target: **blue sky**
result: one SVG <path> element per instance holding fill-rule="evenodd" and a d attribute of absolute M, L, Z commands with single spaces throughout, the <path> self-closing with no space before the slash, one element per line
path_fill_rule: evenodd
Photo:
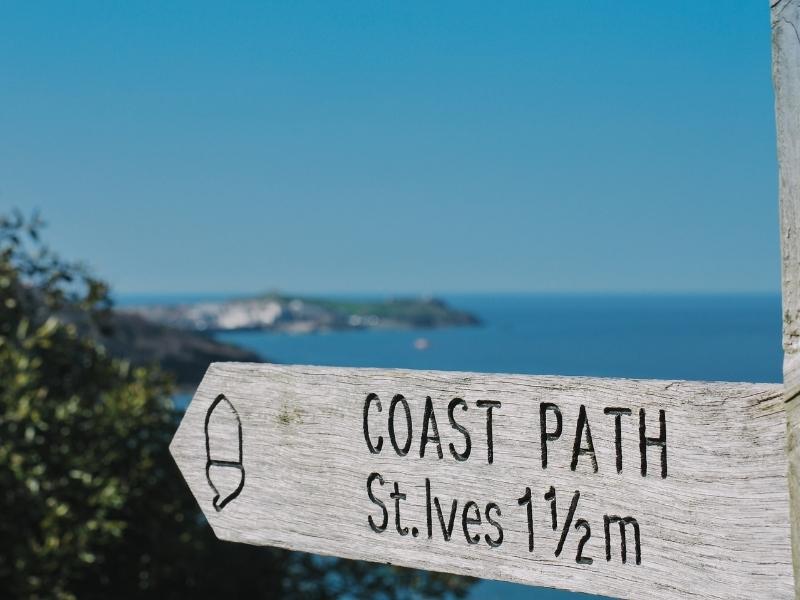
<path fill-rule="evenodd" d="M 304 292 L 440 292 L 473 291 L 699 292 L 779 290 L 778 216 L 768 7 L 765 1 L 575 2 L 458 2 L 68 3 L 4 3 L 0 9 L 0 208 L 42 209 L 52 245 L 71 258 L 85 259 L 120 292 L 243 292 L 270 289 Z"/>

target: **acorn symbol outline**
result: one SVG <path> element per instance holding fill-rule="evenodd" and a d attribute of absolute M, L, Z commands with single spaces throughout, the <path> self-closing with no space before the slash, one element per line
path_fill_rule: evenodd
<path fill-rule="evenodd" d="M 243 438 L 241 421 L 237 411 L 224 394 L 219 394 L 207 410 L 205 421 L 206 465 L 206 476 L 208 483 L 214 494 L 212 505 L 218 513 L 241 493 L 245 481 L 245 472 L 243 462 Z M 232 448 L 231 442 L 235 438 L 238 448 Z"/>

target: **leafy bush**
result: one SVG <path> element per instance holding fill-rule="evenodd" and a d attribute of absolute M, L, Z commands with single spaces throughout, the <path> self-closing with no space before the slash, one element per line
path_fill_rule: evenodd
<path fill-rule="evenodd" d="M 235 595 L 270 598 L 403 597 L 463 595 L 470 583 L 464 578 L 220 542 L 211 533 L 167 452 L 179 418 L 170 401 L 171 383 L 157 368 L 135 368 L 113 357 L 83 332 L 87 323 L 103 328 L 111 307 L 107 286 L 81 266 L 63 262 L 39 242 L 40 220 L 15 216 L 0 218 L 0 589 L 9 596 L 37 598 L 224 597 Z"/>

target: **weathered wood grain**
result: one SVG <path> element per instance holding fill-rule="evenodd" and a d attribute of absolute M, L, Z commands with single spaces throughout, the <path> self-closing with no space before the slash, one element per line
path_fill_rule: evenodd
<path fill-rule="evenodd" d="M 796 0 L 773 0 L 771 4 L 773 80 L 775 92 L 775 104 L 779 175 L 779 184 L 781 227 L 783 321 L 784 370 L 784 395 L 787 417 L 787 450 L 789 465 L 789 480 L 796 597 L 800 599 L 800 399 L 800 287 L 800 2 Z"/>
<path fill-rule="evenodd" d="M 800 0 L 772 0 L 772 35 L 773 79 L 775 95 L 776 128 L 779 171 L 779 186 L 781 225 L 782 276 L 784 327 L 784 349 L 788 358 L 795 358 L 800 350 Z M 800 369 L 794 368 L 791 360 L 787 374 L 795 375 Z M 798 389 L 798 381 L 793 379 L 786 382 L 794 389 Z"/>
<path fill-rule="evenodd" d="M 312 552 L 628 598 L 790 598 L 793 594 L 786 471 L 784 406 L 779 385 L 626 380 L 218 363 L 210 367 L 170 447 L 174 457 L 216 534 L 222 539 Z M 387 421 L 393 396 L 404 395 L 412 416 L 412 441 L 408 454 L 400 457 L 390 441 Z M 635 518 L 640 528 L 641 564 L 637 564 L 632 524 L 627 529 L 627 563 L 621 561 L 619 524 L 609 522 L 611 560 L 606 557 L 604 515 Z M 557 404 L 563 418 L 561 438 L 546 441 L 548 468 L 542 468 L 541 403 Z M 645 409 L 645 439 L 660 436 L 659 411 L 664 410 L 667 473 L 662 479 L 661 446 L 646 444 L 647 476 L 642 475 L 639 409 Z M 419 456 L 427 396 L 436 417 L 443 452 L 441 460 L 432 441 Z M 446 541 L 433 502 L 430 537 L 427 522 L 426 478 L 448 524 L 453 499 L 457 504 L 451 539 Z M 595 473 L 591 453 L 574 454 L 580 407 L 584 405 L 597 461 Z M 448 404 L 458 396 L 468 408 L 456 403 L 452 416 L 471 436 L 471 454 L 458 462 L 451 452 L 464 453 L 465 437 L 448 422 Z M 384 512 L 368 496 L 367 480 L 371 473 L 380 473 L 385 485 L 372 480 L 374 497 L 386 504 L 388 523 L 380 534 L 369 525 L 381 526 Z M 604 408 L 628 408 L 632 414 L 620 416 L 622 470 L 617 472 L 616 417 Z M 373 399 L 367 417 L 370 440 L 381 452 L 371 454 L 364 434 L 364 405 L 370 393 L 379 396 L 382 412 Z M 400 401 L 395 406 L 397 446 L 405 446 L 405 416 Z M 487 408 L 477 402 L 501 402 L 492 411 L 492 463 L 488 457 Z M 467 522 L 465 534 L 463 506 L 476 501 L 482 524 Z M 531 553 L 526 504 L 519 503 L 530 487 L 534 545 Z M 555 556 L 576 490 L 580 492 L 559 556 Z M 550 503 L 544 496 L 552 486 L 556 492 L 557 520 L 554 531 Z M 587 524 L 592 532 L 580 555 L 592 564 L 575 561 Z M 546 408 L 546 432 L 556 433 L 555 411 Z M 397 532 L 395 501 L 399 504 L 404 536 Z M 210 474 L 219 495 L 216 501 L 205 470 L 211 458 Z M 493 548 L 500 535 L 487 516 L 502 526 L 503 543 Z M 396 482 L 404 500 L 390 498 Z M 585 428 L 577 445 L 588 448 Z M 472 504 L 466 517 L 477 518 Z M 208 409 L 218 402 L 206 425 Z M 473 545 L 467 536 L 480 535 Z"/>

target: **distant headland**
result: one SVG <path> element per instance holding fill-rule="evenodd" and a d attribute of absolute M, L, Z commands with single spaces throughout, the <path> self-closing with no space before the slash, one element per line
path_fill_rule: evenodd
<path fill-rule="evenodd" d="M 305 297 L 271 293 L 252 297 L 232 298 L 227 300 L 174 304 L 161 304 L 125 307 L 121 312 L 137 316 L 152 323 L 188 331 L 209 332 L 244 330 L 259 330 L 295 333 L 310 333 L 324 331 L 356 329 L 393 329 L 434 328 L 477 325 L 480 321 L 475 315 L 453 308 L 441 299 L 427 297 L 395 298 L 380 300 L 361 300 Z"/>

